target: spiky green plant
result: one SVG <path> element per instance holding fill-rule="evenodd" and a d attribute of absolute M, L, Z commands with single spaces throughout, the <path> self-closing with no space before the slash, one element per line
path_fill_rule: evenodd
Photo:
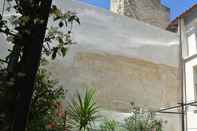
<path fill-rule="evenodd" d="M 85 94 L 86 95 L 82 95 L 78 92 L 76 97 L 72 99 L 70 103 L 68 104 L 67 113 L 70 119 L 71 126 L 73 131 L 75 129 L 81 131 L 89 130 L 89 129 L 97 118 L 98 118 L 97 111 L 98 113 L 98 107 L 95 102 L 95 90 L 91 89 L 86 89 Z"/>

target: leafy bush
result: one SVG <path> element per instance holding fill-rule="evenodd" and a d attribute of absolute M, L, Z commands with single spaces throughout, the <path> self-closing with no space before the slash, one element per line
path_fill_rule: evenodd
<path fill-rule="evenodd" d="M 114 120 L 105 120 L 103 124 L 101 124 L 100 129 L 102 131 L 125 131 L 125 128 L 124 130 L 121 126 L 120 128 L 120 124 Z"/>
<path fill-rule="evenodd" d="M 106 120 L 106 122 L 105 120 L 103 124 L 102 124 L 100 128 L 101 128 L 101 131 L 114 131 L 118 126 L 117 122 L 114 120 Z"/>
<path fill-rule="evenodd" d="M 50 78 L 50 74 L 47 70 L 42 67 L 41 66 L 37 74 L 35 83 L 34 92 L 32 98 L 31 110 L 29 114 L 29 117 L 27 129 L 29 131 L 46 131 L 50 130 L 57 131 L 64 131 L 65 125 L 65 116 L 61 102 L 64 96 L 64 91 L 62 87 L 57 87 L 58 82 L 57 81 Z M 15 104 L 13 103 L 15 98 L 16 98 L 15 94 L 16 90 L 13 86 L 13 82 L 11 78 L 8 78 L 8 74 L 5 69 L 4 71 L 3 68 L 0 72 L 0 103 L 1 101 L 0 108 L 0 130 L 3 131 L 8 131 L 12 122 L 12 118 L 14 113 Z"/>
<path fill-rule="evenodd" d="M 16 97 L 16 91 L 13 85 L 14 80 L 13 79 L 8 77 L 8 75 L 7 71 L 3 68 L 1 68 L 0 73 L 0 129 L 1 131 L 5 131 L 9 130 L 10 126 L 12 122 L 12 118 L 14 114 L 15 105 L 13 101 Z"/>
<path fill-rule="evenodd" d="M 61 105 L 61 101 L 64 97 L 64 92 L 63 88 L 55 86 L 57 85 L 57 81 L 53 80 L 49 78 L 50 74 L 44 69 L 40 69 L 38 72 L 36 79 L 35 88 L 32 99 L 32 107 L 30 112 L 29 117 L 28 131 L 38 131 L 45 130 L 48 128 L 53 128 L 54 131 L 54 129 L 63 131 L 64 129 L 64 118 L 63 120 L 64 115 L 63 112 L 59 112 L 61 109 L 58 108 L 63 108 Z"/>
<path fill-rule="evenodd" d="M 92 131 L 91 127 L 92 125 L 98 117 L 97 112 L 98 112 L 98 108 L 95 101 L 95 90 L 91 89 L 85 91 L 85 95 L 82 95 L 79 93 L 71 100 L 66 109 L 67 109 L 65 114 L 61 100 L 64 96 L 64 91 L 62 87 L 57 86 L 58 82 L 50 78 L 50 73 L 42 66 L 39 70 L 36 79 L 34 91 L 32 99 L 32 104 L 31 110 L 29 116 L 29 121 L 27 129 L 29 131 L 64 131 L 65 127 L 70 129 L 70 131 L 83 131 L 88 130 Z M 156 119 L 154 114 L 141 108 L 137 107 L 133 104 L 132 105 L 131 116 L 126 119 L 124 124 L 122 126 L 117 122 L 113 120 L 106 120 L 100 127 L 100 131 L 152 131 L 153 129 L 157 131 L 162 131 L 162 126 L 163 122 Z M 0 72 L 0 131 L 8 131 L 10 126 L 12 122 L 12 117 L 14 113 L 14 105 L 13 101 L 16 97 L 15 94 L 16 90 L 13 86 L 14 81 L 13 81 L 12 77 L 8 78 L 8 74 L 5 69 L 1 69 Z M 66 125 L 68 121 L 70 125 Z M 44 66 L 46 61 L 43 62 Z"/>
<path fill-rule="evenodd" d="M 125 126 L 128 131 L 150 131 L 154 130 L 158 131 L 162 131 L 162 123 L 164 123 L 160 120 L 158 120 L 155 118 L 155 114 L 149 111 L 147 111 L 139 107 L 136 107 L 133 103 L 132 107 L 131 116 L 125 120 Z"/>
<path fill-rule="evenodd" d="M 99 131 L 163 131 L 162 128 L 163 122 L 162 120 L 158 120 L 155 118 L 155 114 L 149 111 L 143 109 L 139 107 L 135 106 L 134 102 L 132 105 L 131 116 L 125 119 L 124 123 L 122 124 L 119 123 L 114 120 L 107 120 L 102 124 L 101 125 Z"/>

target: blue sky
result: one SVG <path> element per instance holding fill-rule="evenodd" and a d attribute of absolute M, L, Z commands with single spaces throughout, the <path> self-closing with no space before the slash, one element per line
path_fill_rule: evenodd
<path fill-rule="evenodd" d="M 197 0 L 161 0 L 163 4 L 170 8 L 171 10 L 171 19 L 173 19 L 177 16 L 179 15 L 193 5 L 197 3 Z M 80 0 L 86 2 L 90 4 L 96 5 L 96 6 L 104 8 L 109 9 L 110 5 L 110 1 L 109 3 L 110 0 Z"/>

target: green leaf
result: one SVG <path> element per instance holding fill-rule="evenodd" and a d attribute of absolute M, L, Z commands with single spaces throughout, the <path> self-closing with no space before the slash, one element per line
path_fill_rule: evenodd
<path fill-rule="evenodd" d="M 81 129 L 87 130 L 89 125 L 90 127 L 91 125 L 98 117 L 97 113 L 98 111 L 98 107 L 96 106 L 95 99 L 95 90 L 91 89 L 87 89 L 84 96 L 79 93 L 77 93 L 77 97 L 72 99 L 67 108 L 67 110 L 68 114 L 71 119 L 71 125 L 76 128 L 77 128 L 81 131 Z"/>
<path fill-rule="evenodd" d="M 61 49 L 62 56 L 65 56 L 67 51 L 67 48 L 63 47 Z"/>
<path fill-rule="evenodd" d="M 62 14 L 60 9 L 58 9 L 56 5 L 53 5 L 51 11 L 51 13 L 54 17 L 54 21 L 61 19 Z"/>
<path fill-rule="evenodd" d="M 80 24 L 80 20 L 79 17 L 75 16 L 75 21 L 79 24 Z"/>
<path fill-rule="evenodd" d="M 54 47 L 52 51 L 52 59 L 54 60 L 55 59 L 57 55 L 58 49 L 57 47 Z"/>

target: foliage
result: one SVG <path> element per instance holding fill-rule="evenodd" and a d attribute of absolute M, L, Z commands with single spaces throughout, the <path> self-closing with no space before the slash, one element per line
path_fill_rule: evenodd
<path fill-rule="evenodd" d="M 8 75 L 5 69 L 1 69 L 0 72 L 0 104 L 1 102 L 0 107 L 0 130 L 3 131 L 7 131 L 9 129 L 9 125 L 10 125 L 12 121 L 11 122 L 13 114 L 15 105 L 13 102 L 13 101 L 15 98 L 15 88 L 13 88 L 13 79 L 7 80 L 8 79 L 7 76 Z"/>
<path fill-rule="evenodd" d="M 12 49 L 9 49 L 10 54 L 6 57 L 6 59 L 1 61 L 8 63 L 14 59 L 16 59 L 18 64 L 20 61 L 23 53 L 23 49 L 26 43 L 23 42 L 27 36 L 29 36 L 31 32 L 28 28 L 29 25 L 42 23 L 44 21 L 43 20 L 39 18 L 39 14 L 35 13 L 36 11 L 34 10 L 39 10 L 39 2 L 43 1 L 42 0 L 30 1 L 25 1 L 21 3 L 20 0 L 16 0 L 16 5 L 13 5 L 13 0 L 6 0 L 10 3 L 11 3 L 7 10 L 10 11 L 10 9 L 14 9 L 17 14 L 14 14 L 9 17 L 11 18 L 5 19 L 1 14 L 0 17 L 0 32 L 6 34 L 7 36 L 7 40 L 14 44 Z M 80 24 L 80 21 L 75 12 L 68 11 L 63 13 L 55 4 L 51 8 L 51 16 L 53 19 L 53 24 L 47 28 L 47 29 L 43 45 L 43 53 L 47 55 L 51 55 L 52 59 L 56 59 L 55 58 L 58 54 L 65 57 L 67 49 L 70 45 L 74 43 L 71 38 L 73 24 L 76 23 Z M 34 21 L 34 23 L 31 22 Z"/>
<path fill-rule="evenodd" d="M 30 27 L 34 25 L 43 23 L 42 17 L 40 19 L 40 14 L 35 11 L 40 10 L 43 0 L 35 0 L 31 1 L 27 0 L 23 1 L 24 0 L 5 0 L 9 3 L 9 7 L 6 9 L 8 12 L 11 10 L 17 13 L 13 14 L 13 12 L 7 19 L 3 17 L 3 14 L 0 14 L 0 33 L 4 33 L 7 37 L 8 43 L 12 43 L 12 47 L 8 49 L 9 54 L 6 58 L 0 59 L 1 64 L 3 62 L 6 68 L 5 69 L 7 73 L 7 79 L 3 80 L 8 82 L 7 83 L 11 82 L 15 83 L 17 78 L 24 76 L 26 74 L 21 74 L 22 62 L 22 58 L 24 54 L 24 49 L 26 44 L 29 44 L 28 39 L 31 40 L 30 35 L 32 30 Z M 46 33 L 43 44 L 42 53 L 46 55 L 51 55 L 52 59 L 56 58 L 57 54 L 64 56 L 66 55 L 67 48 L 74 43 L 71 38 L 73 22 L 78 22 L 76 23 L 80 24 L 79 18 L 76 15 L 76 13 L 68 11 L 64 13 L 56 6 L 54 4 L 51 8 L 51 16 L 53 20 L 52 26 L 48 27 Z"/>
<path fill-rule="evenodd" d="M 130 131 L 150 131 L 154 129 L 157 131 L 162 131 L 162 121 L 160 120 L 156 120 L 154 113 L 147 111 L 139 107 L 136 107 L 133 103 L 132 107 L 131 116 L 125 120 L 125 125 L 127 130 Z"/>
<path fill-rule="evenodd" d="M 121 126 L 120 128 L 120 124 L 114 120 L 105 120 L 103 124 L 100 125 L 100 130 L 103 131 L 124 131 L 124 130 Z"/>
<path fill-rule="evenodd" d="M 29 121 L 27 129 L 29 131 L 47 131 L 49 127 L 56 131 L 64 131 L 65 125 L 65 115 L 61 105 L 61 100 L 63 99 L 64 95 L 64 91 L 62 87 L 57 87 L 58 83 L 57 81 L 50 78 L 50 74 L 44 67 L 40 67 L 40 68 L 36 77 L 34 92 L 32 99 L 31 110 L 29 114 Z M 0 130 L 2 131 L 6 131 L 9 129 L 9 125 L 11 122 L 11 117 L 10 113 L 13 113 L 14 106 L 13 99 L 15 99 L 15 95 L 10 93 L 14 93 L 13 86 L 8 86 L 9 83 L 5 84 L 6 83 L 0 85 L 0 97 L 2 102 L 0 110 Z M 1 78 L 6 78 L 5 76 L 1 76 L 6 74 L 4 69 L 4 73 L 0 74 Z"/>
<path fill-rule="evenodd" d="M 95 90 L 91 89 L 86 89 L 85 95 L 83 96 L 80 94 L 78 92 L 76 98 L 73 98 L 69 104 L 67 108 L 68 117 L 69 117 L 72 130 L 77 130 L 82 131 L 89 130 L 90 126 L 91 128 L 93 123 L 98 117 L 97 113 L 98 111 L 98 107 L 96 106 L 95 99 Z"/>
<path fill-rule="evenodd" d="M 30 112 L 29 117 L 28 131 L 37 131 L 46 130 L 46 126 L 50 124 L 52 124 L 55 126 L 52 128 L 60 129 L 64 130 L 64 119 L 62 118 L 64 115 L 64 114 L 61 116 L 60 117 L 58 113 L 62 113 L 63 112 L 58 112 L 58 108 L 60 108 L 60 105 L 61 101 L 64 97 L 64 91 L 62 87 L 57 87 L 57 81 L 53 80 L 49 77 L 50 75 L 45 68 L 40 68 L 37 75 L 35 85 L 35 87 L 32 99 L 32 107 Z"/>
<path fill-rule="evenodd" d="M 121 124 L 117 122 L 114 120 L 110 120 L 104 121 L 103 125 L 102 123 L 99 130 L 104 131 L 154 131 L 163 131 L 162 128 L 162 126 L 164 122 L 162 120 L 158 120 L 155 118 L 155 114 L 151 112 L 136 106 L 135 105 L 134 103 L 131 103 L 132 107 L 131 114 L 132 115 L 125 119 L 124 123 Z"/>
<path fill-rule="evenodd" d="M 21 73 L 22 68 L 26 67 L 28 65 L 22 65 L 26 62 L 22 61 L 25 57 L 25 51 L 28 52 L 25 47 L 27 47 L 32 44 L 34 39 L 35 35 L 34 27 L 45 27 L 43 23 L 48 21 L 43 18 L 45 10 L 43 10 L 43 6 L 46 1 L 44 0 L 6 0 L 11 4 L 7 9 L 8 13 L 11 9 L 12 10 L 17 13 L 11 15 L 9 19 L 5 19 L 1 13 L 0 17 L 0 33 L 4 33 L 7 37 L 7 40 L 13 45 L 9 50 L 9 55 L 1 60 L 0 61 L 5 64 L 5 68 L 1 69 L 0 74 L 0 98 L 1 102 L 0 109 L 0 129 L 10 127 L 6 125 L 11 125 L 14 111 L 16 105 L 15 100 L 19 95 L 17 97 L 16 81 L 28 74 Z M 69 11 L 64 13 L 59 10 L 54 4 L 51 9 L 51 15 L 53 19 L 53 26 L 47 28 L 47 33 L 45 36 L 42 51 L 43 54 L 50 55 L 54 59 L 58 53 L 63 56 L 67 55 L 65 54 L 70 44 L 73 44 L 71 37 L 72 26 L 74 22 L 80 23 L 78 18 L 75 13 Z M 28 128 L 32 128 L 34 126 L 32 123 L 36 124 L 39 129 L 44 129 L 44 123 L 48 121 L 42 119 L 49 119 L 49 115 L 44 117 L 42 117 L 45 113 L 49 113 L 54 112 L 54 108 L 47 102 L 54 102 L 56 98 L 60 95 L 57 89 L 51 89 L 56 84 L 44 75 L 47 72 L 42 69 L 38 71 L 39 73 L 36 80 L 36 86 L 46 86 L 42 88 L 36 88 L 32 99 L 32 109 L 30 115 L 30 123 Z M 33 56 L 40 56 L 36 50 L 35 54 L 30 54 Z M 45 109 L 38 107 L 42 105 L 47 107 Z M 40 95 L 41 92 L 45 95 L 37 97 L 35 96 Z M 37 66 L 34 66 L 35 73 L 37 70 Z M 42 30 L 37 34 L 42 35 Z M 37 41 L 41 41 L 42 37 Z M 35 79 L 32 77 L 32 82 Z M 34 96 L 37 99 L 34 101 Z M 35 59 L 39 61 L 41 59 Z M 42 111 L 43 115 L 40 114 Z M 28 60 L 31 61 L 31 59 Z"/>
<path fill-rule="evenodd" d="M 55 59 L 57 54 L 62 55 L 60 56 L 64 56 L 66 55 L 67 47 L 68 49 L 69 45 L 74 44 L 74 43 L 71 38 L 71 33 L 74 21 L 75 22 L 79 24 L 80 24 L 79 18 L 77 17 L 76 13 L 69 11 L 62 13 L 60 9 L 57 8 L 57 6 L 53 5 L 51 10 L 51 14 L 53 17 L 53 22 L 58 24 L 56 26 L 52 26 L 48 28 L 46 36 L 44 42 L 44 46 L 43 51 L 48 55 L 52 54 L 51 55 L 52 59 Z M 51 42 L 55 43 L 52 47 L 48 44 L 51 43 L 53 43 Z"/>

